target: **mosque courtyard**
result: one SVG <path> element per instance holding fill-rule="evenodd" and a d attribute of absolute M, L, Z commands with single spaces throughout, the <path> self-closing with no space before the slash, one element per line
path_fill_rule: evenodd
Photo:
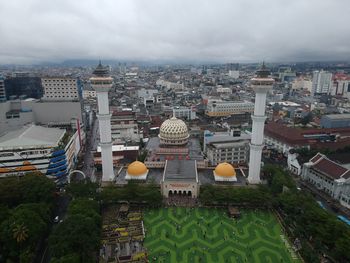
<path fill-rule="evenodd" d="M 220 262 L 224 263 L 229 262 L 292 262 L 301 262 L 289 246 L 278 222 L 272 213 L 268 212 L 248 210 L 241 211 L 241 217 L 238 219 L 233 219 L 227 216 L 227 209 L 187 208 L 173 207 L 171 208 L 151 209 L 144 211 L 144 220 L 146 235 L 143 245 L 147 248 L 149 262 Z"/>

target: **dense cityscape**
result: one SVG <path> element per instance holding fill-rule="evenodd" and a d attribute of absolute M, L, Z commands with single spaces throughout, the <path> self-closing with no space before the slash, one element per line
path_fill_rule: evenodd
<path fill-rule="evenodd" d="M 334 10 L 335 4 L 326 2 L 311 6 L 298 0 L 285 6 L 272 0 L 270 9 L 258 1 L 221 1 L 218 6 L 206 1 L 195 4 L 182 1 L 167 4 L 153 0 L 146 5 L 137 0 L 96 3 L 92 1 L 81 7 L 64 1 L 55 7 L 30 0 L 24 7 L 15 0 L 13 4 L 7 3 L 0 11 L 0 24 L 6 25 L 0 33 L 4 40 L 0 44 L 0 263 L 110 263 L 114 262 L 213 263 L 317 263 L 350 262 L 350 55 L 343 27 L 346 23 L 345 7 L 330 19 L 319 16 L 306 22 L 304 15 L 317 10 Z M 11 26 L 6 17 L 18 11 L 18 21 Z M 289 37 L 297 32 L 298 36 L 292 42 Z"/>

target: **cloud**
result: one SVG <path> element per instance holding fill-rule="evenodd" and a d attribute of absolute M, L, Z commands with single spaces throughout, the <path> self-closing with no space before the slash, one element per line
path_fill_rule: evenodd
<path fill-rule="evenodd" d="M 350 0 L 222 0 L 175 0 L 86 0 L 82 1 L 60 0 L 10 0 L 12 1 L 0 0 L 0 63 L 34 63 L 42 61 L 57 61 L 69 59 L 103 59 L 210 61 L 224 62 L 233 61 L 256 61 L 260 60 L 277 61 L 329 60 L 350 60 L 350 33 L 349 29 L 350 19 Z"/>

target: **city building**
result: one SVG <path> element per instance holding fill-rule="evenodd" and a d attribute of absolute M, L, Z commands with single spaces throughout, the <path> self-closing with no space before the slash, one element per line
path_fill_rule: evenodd
<path fill-rule="evenodd" d="M 86 126 L 82 122 L 84 121 L 81 104 L 79 101 L 43 101 L 31 99 L 27 99 L 25 100 L 12 100 L 0 103 L 0 135 L 5 132 L 22 128 L 23 125 L 31 124 L 32 123 L 40 125 L 45 125 L 53 127 L 62 127 L 75 126 L 78 119 L 81 126 Z"/>
<path fill-rule="evenodd" d="M 333 83 L 331 93 L 331 95 L 336 96 L 340 96 L 345 98 L 350 99 L 350 76 L 345 74 L 338 73 L 333 75 Z"/>
<path fill-rule="evenodd" d="M 139 143 L 141 141 L 139 140 L 143 138 L 143 133 L 139 130 L 138 126 L 137 119 L 134 112 L 130 111 L 115 111 L 112 113 L 111 120 L 111 134 L 113 142 L 117 143 L 124 142 L 135 142 Z"/>
<path fill-rule="evenodd" d="M 33 125 L 29 125 L 15 131 L 11 131 L 0 137 L 0 177 L 12 175 L 21 175 L 27 172 L 39 172 L 51 178 L 58 179 L 68 174 L 70 170 L 74 168 L 77 162 L 77 158 L 82 146 L 85 136 L 84 132 L 80 130 L 75 131 L 66 131 L 65 129 L 51 128 Z"/>
<path fill-rule="evenodd" d="M 343 148 L 350 144 L 349 135 L 350 137 L 350 128 L 339 128 L 305 129 L 301 129 L 296 127 L 284 125 L 284 124 L 276 122 L 270 122 L 265 125 L 264 135 L 266 147 L 269 149 L 273 149 L 285 155 L 292 149 L 302 148 L 323 149 L 327 148 L 331 150 L 335 150 Z"/>
<path fill-rule="evenodd" d="M 312 92 L 312 81 L 307 79 L 301 78 L 296 78 L 292 83 L 292 90 L 303 90 L 307 91 Z"/>
<path fill-rule="evenodd" d="M 233 130 L 230 132 L 216 132 L 216 133 L 205 130 L 204 133 L 203 150 L 210 165 L 214 166 L 220 164 L 218 163 L 226 162 L 237 165 L 242 164 L 247 164 L 249 155 L 249 144 L 251 137 L 249 134 L 240 131 L 238 135 L 235 135 Z"/>
<path fill-rule="evenodd" d="M 0 102 L 6 101 L 6 94 L 4 77 L 1 74 L 0 76 Z"/>
<path fill-rule="evenodd" d="M 252 88 L 255 92 L 255 98 L 254 115 L 252 115 L 252 136 L 250 146 L 249 168 L 249 172 L 248 179 L 249 183 L 254 184 L 260 183 L 261 158 L 262 154 L 262 150 L 264 146 L 264 129 L 266 117 L 265 115 L 266 101 L 266 95 L 272 88 L 274 81 L 275 80 L 268 76 L 270 75 L 270 71 L 266 68 L 264 62 L 260 70 L 258 70 L 256 75 L 251 81 Z"/>
<path fill-rule="evenodd" d="M 96 91 L 92 89 L 91 85 L 89 84 L 86 85 L 85 84 L 82 92 L 83 95 L 83 99 L 96 99 L 97 95 Z"/>
<path fill-rule="evenodd" d="M 31 77 L 26 74 L 22 75 L 18 74 L 14 76 L 16 77 L 6 77 L 5 82 L 5 86 L 7 99 L 20 98 L 20 97 L 25 98 L 31 98 L 38 99 L 42 98 L 43 94 L 43 88 L 41 83 L 41 79 L 38 77 Z"/>
<path fill-rule="evenodd" d="M 109 71 L 108 67 L 103 67 L 101 61 L 96 68 L 93 73 L 93 77 L 90 78 L 91 85 L 93 89 L 97 91 L 98 109 L 98 117 L 100 137 L 101 156 L 102 160 L 102 182 L 111 182 L 114 178 L 113 161 L 112 148 L 111 125 L 111 115 L 109 109 L 109 104 L 108 93 L 111 88 L 113 84 L 113 78 L 109 76 Z"/>
<path fill-rule="evenodd" d="M 136 160 L 139 154 L 139 146 L 134 146 L 116 145 L 112 145 L 112 155 L 113 165 L 117 165 L 118 163 L 131 161 Z M 101 148 L 100 146 L 97 146 L 96 152 L 93 153 L 94 157 L 94 163 L 97 165 L 102 165 Z"/>
<path fill-rule="evenodd" d="M 332 73 L 326 71 L 320 70 L 322 71 L 315 71 L 313 72 L 312 89 L 312 95 L 319 94 L 329 94 L 332 88 Z"/>
<path fill-rule="evenodd" d="M 241 114 L 248 113 L 252 113 L 254 110 L 254 103 L 246 101 L 231 101 L 213 100 L 209 100 L 207 106 L 207 110 L 206 108 L 205 114 L 210 117 L 222 117 Z"/>
<path fill-rule="evenodd" d="M 177 118 L 188 120 L 193 120 L 197 118 L 196 116 L 196 112 L 194 107 L 193 107 L 176 106 L 174 107 L 173 108 L 173 116 L 175 116 Z"/>
<path fill-rule="evenodd" d="M 294 81 L 296 77 L 296 73 L 292 71 L 293 70 L 289 67 L 280 67 L 278 73 L 279 76 L 278 76 L 281 82 L 289 82 Z"/>
<path fill-rule="evenodd" d="M 306 163 L 304 163 L 302 170 L 301 178 L 311 184 L 315 186 L 318 190 L 322 191 L 327 194 L 334 199 L 339 201 L 341 205 L 350 208 L 350 170 L 335 162 L 327 158 L 325 155 L 318 153 Z"/>
<path fill-rule="evenodd" d="M 339 128 L 350 127 L 350 114 L 332 114 L 328 115 L 324 115 L 321 117 L 320 124 L 322 128 Z"/>
<path fill-rule="evenodd" d="M 233 79 L 238 79 L 240 76 L 240 72 L 237 70 L 229 70 L 228 76 Z"/>
<path fill-rule="evenodd" d="M 78 82 L 76 78 L 64 77 L 46 77 L 41 79 L 42 85 L 44 92 L 42 100 L 57 100 L 61 101 L 68 100 L 66 101 L 74 100 L 78 100 L 79 98 L 78 86 Z"/>

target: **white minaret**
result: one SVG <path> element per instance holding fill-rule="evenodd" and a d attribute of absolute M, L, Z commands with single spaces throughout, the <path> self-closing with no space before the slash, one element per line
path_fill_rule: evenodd
<path fill-rule="evenodd" d="M 264 137 L 264 126 L 266 117 L 265 113 L 266 95 L 268 91 L 272 89 L 272 86 L 275 80 L 269 77 L 270 71 L 266 68 L 264 62 L 262 66 L 257 72 L 256 77 L 251 79 L 252 89 L 256 92 L 255 100 L 254 115 L 252 115 L 252 136 L 250 146 L 250 152 L 249 169 L 248 182 L 251 184 L 256 184 L 260 183 L 261 158 L 262 154 L 262 150 L 264 145 L 263 141 Z"/>
<path fill-rule="evenodd" d="M 102 182 L 108 182 L 113 180 L 114 178 L 112 151 L 111 126 L 110 120 L 111 116 L 109 109 L 109 104 L 108 93 L 113 84 L 113 79 L 110 77 L 108 68 L 101 66 L 101 61 L 95 70 L 94 70 L 93 74 L 94 76 L 90 78 L 91 86 L 95 90 L 97 94 L 98 108 L 98 116 L 100 136 L 100 142 L 102 162 Z"/>

